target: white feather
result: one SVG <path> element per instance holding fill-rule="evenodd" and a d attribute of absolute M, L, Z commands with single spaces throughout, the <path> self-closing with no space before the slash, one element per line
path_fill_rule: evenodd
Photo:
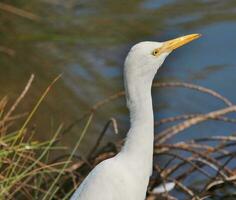
<path fill-rule="evenodd" d="M 164 183 L 156 187 L 152 190 L 152 193 L 158 194 L 166 192 L 169 192 L 175 188 L 175 183 L 173 182 L 166 182 L 168 183 Z"/>
<path fill-rule="evenodd" d="M 164 54 L 158 57 L 153 56 L 152 53 L 154 49 L 160 47 L 163 43 L 153 42 L 143 42 L 134 46 L 129 53 L 125 62 L 124 78 L 127 101 L 127 105 L 130 111 L 131 126 L 127 136 L 125 144 L 120 153 L 114 157 L 103 162 L 96 166 L 83 182 L 71 198 L 71 200 L 144 200 L 145 198 L 150 175 L 152 170 L 153 148 L 154 126 L 151 90 L 152 81 L 156 72 L 161 65 L 168 54 Z"/>

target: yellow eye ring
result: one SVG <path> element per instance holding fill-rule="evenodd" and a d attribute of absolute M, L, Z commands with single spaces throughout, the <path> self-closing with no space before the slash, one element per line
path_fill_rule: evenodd
<path fill-rule="evenodd" d="M 158 56 L 159 54 L 159 49 L 155 49 L 152 54 L 154 55 L 152 56 Z"/>

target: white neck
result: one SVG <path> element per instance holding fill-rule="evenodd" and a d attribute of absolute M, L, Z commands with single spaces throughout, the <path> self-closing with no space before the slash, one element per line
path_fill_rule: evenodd
<path fill-rule="evenodd" d="M 152 169 L 153 151 L 154 126 L 153 113 L 152 103 L 151 90 L 152 80 L 146 80 L 140 77 L 134 79 L 125 76 L 125 84 L 127 103 L 128 107 L 130 111 L 130 116 L 131 126 L 127 136 L 126 141 L 121 153 L 127 155 L 130 161 L 134 163 L 142 169 L 139 173 L 143 172 L 143 176 L 149 177 L 150 173 Z"/>

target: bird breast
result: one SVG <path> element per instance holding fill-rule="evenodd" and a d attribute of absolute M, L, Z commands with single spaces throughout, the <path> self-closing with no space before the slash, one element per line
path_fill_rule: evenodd
<path fill-rule="evenodd" d="M 112 158 L 102 162 L 94 168 L 94 169 L 87 177 L 79 188 L 75 193 L 71 199 L 72 200 L 95 200 L 93 199 L 100 200 L 144 200 L 145 198 L 148 180 L 144 180 L 135 172 L 138 171 L 133 169 L 126 165 L 125 166 L 126 161 L 122 160 L 122 157 L 117 156 L 117 157 Z"/>

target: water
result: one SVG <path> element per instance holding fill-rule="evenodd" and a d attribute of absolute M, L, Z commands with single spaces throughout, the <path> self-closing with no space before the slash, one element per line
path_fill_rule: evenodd
<path fill-rule="evenodd" d="M 236 46 L 235 34 L 236 30 L 236 2 L 232 0 L 225 1 L 213 0 L 197 0 L 193 1 L 185 0 L 156 0 L 133 0 L 111 1 L 106 0 L 94 1 L 56 0 L 26 1 L 3 1 L 37 14 L 42 20 L 38 22 L 26 19 L 4 11 L 0 11 L 0 45 L 12 49 L 15 53 L 14 57 L 1 52 L 0 57 L 0 97 L 8 95 L 11 103 L 19 95 L 31 73 L 35 73 L 36 79 L 29 93 L 25 98 L 20 107 L 20 111 L 30 111 L 44 89 L 58 74 L 63 73 L 63 77 L 52 90 L 33 119 L 31 126 L 35 124 L 38 139 L 48 139 L 62 121 L 65 127 L 78 118 L 95 103 L 118 91 L 123 90 L 122 73 L 124 59 L 130 47 L 137 42 L 145 40 L 153 40 L 162 41 L 191 33 L 203 33 L 202 38 L 178 50 L 171 55 L 160 70 L 157 79 L 168 81 L 184 81 L 201 85 L 214 89 L 235 102 L 236 64 L 235 52 Z M 187 113 L 203 113 L 224 107 L 223 103 L 211 97 L 194 92 L 181 89 L 154 89 L 155 119 Z M 86 153 L 93 144 L 108 119 L 113 116 L 117 119 L 120 132 L 119 136 L 115 136 L 111 128 L 107 133 L 105 141 L 114 141 L 124 136 L 128 128 L 128 112 L 125 106 L 125 98 L 120 98 L 99 110 L 79 150 Z M 222 123 L 214 124 L 210 122 L 193 128 L 186 134 L 182 134 L 171 141 L 184 140 L 204 134 L 228 134 L 235 130 L 235 126 Z M 67 145 L 69 153 L 73 145 L 78 138 L 84 124 L 83 120 L 62 138 L 62 144 Z"/>

